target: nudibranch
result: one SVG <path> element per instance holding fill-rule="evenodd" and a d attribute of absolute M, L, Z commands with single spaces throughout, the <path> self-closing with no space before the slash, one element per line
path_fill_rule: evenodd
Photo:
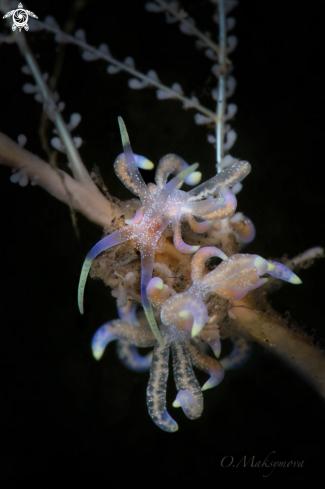
<path fill-rule="evenodd" d="M 178 393 L 172 407 L 181 407 L 188 419 L 196 419 L 201 416 L 203 409 L 203 391 L 218 385 L 224 377 L 224 370 L 236 368 L 246 361 L 250 352 L 250 348 L 243 338 L 235 338 L 234 350 L 229 356 L 219 361 L 221 347 L 218 324 L 217 325 L 219 310 L 215 311 L 213 316 L 209 317 L 206 303 L 211 293 L 231 301 L 244 297 L 249 291 L 261 286 L 269 279 L 263 276 L 267 274 L 294 284 L 301 283 L 300 279 L 290 270 L 280 263 L 264 259 L 258 255 L 236 254 L 228 258 L 223 251 L 215 247 L 203 247 L 194 254 L 191 263 L 191 276 L 192 284 L 182 293 L 177 293 L 165 284 L 160 277 L 155 277 L 150 280 L 147 287 L 147 295 L 152 305 L 159 314 L 158 320 L 165 345 L 159 343 L 142 316 L 138 319 L 135 313 L 136 306 L 129 301 L 127 305 L 119 311 L 120 319 L 111 321 L 105 324 L 95 333 L 92 343 L 93 355 L 97 360 L 101 358 L 108 343 L 117 339 L 119 357 L 127 367 L 137 371 L 142 371 L 150 367 L 150 376 L 147 391 L 147 403 L 149 414 L 157 426 L 170 433 L 178 430 L 178 425 L 168 412 L 166 406 L 166 392 L 169 369 L 169 355 L 171 349 L 172 355 L 174 379 Z M 193 366 L 208 374 L 209 378 L 201 389 L 193 370 Z M 207 273 L 205 267 L 207 259 L 217 257 L 223 261 L 213 270 Z M 153 355 L 140 356 L 135 347 L 150 347 L 154 347 Z M 202 342 L 212 348 L 215 357 L 206 354 L 200 346 Z"/>
<path fill-rule="evenodd" d="M 232 186 L 240 182 L 249 173 L 251 168 L 249 163 L 245 161 L 238 161 L 221 172 L 206 182 L 199 185 L 187 193 L 179 189 L 180 185 L 185 181 L 190 184 L 197 183 L 198 172 L 195 171 L 199 164 L 189 166 L 180 158 L 175 155 L 168 155 L 161 159 L 158 165 L 155 178 L 156 184 L 146 185 L 140 173 L 137 165 L 146 165 L 147 160 L 143 157 L 133 154 L 125 124 L 119 116 L 119 125 L 124 153 L 117 157 L 114 164 L 116 174 L 123 184 L 140 199 L 140 206 L 133 219 L 125 220 L 125 226 L 100 240 L 90 251 L 86 257 L 81 272 L 78 291 L 78 301 L 80 312 L 83 313 L 83 299 L 85 283 L 93 260 L 101 252 L 131 239 L 135 249 L 140 252 L 141 260 L 141 299 L 143 308 L 152 332 L 162 348 L 166 347 L 161 333 L 157 325 L 147 293 L 147 287 L 152 276 L 158 240 L 167 227 L 172 228 L 174 245 L 180 253 L 190 254 L 195 253 L 199 247 L 186 244 L 183 240 L 181 234 L 181 222 L 186 221 L 195 233 L 205 233 L 213 221 L 227 218 L 232 216 L 236 209 L 236 199 L 231 190 Z M 176 175 L 169 181 L 169 175 Z M 198 217 L 201 221 L 197 221 L 194 217 Z"/>

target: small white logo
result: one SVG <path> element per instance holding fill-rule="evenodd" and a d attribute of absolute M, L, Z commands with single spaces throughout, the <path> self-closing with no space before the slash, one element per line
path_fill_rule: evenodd
<path fill-rule="evenodd" d="M 12 30 L 14 31 L 18 28 L 20 32 L 23 27 L 27 32 L 29 30 L 28 21 L 28 16 L 38 19 L 38 18 L 33 12 L 23 9 L 23 6 L 20 2 L 18 5 L 18 9 L 10 11 L 3 16 L 3 18 L 7 18 L 11 16 L 13 17 L 13 21 Z"/>

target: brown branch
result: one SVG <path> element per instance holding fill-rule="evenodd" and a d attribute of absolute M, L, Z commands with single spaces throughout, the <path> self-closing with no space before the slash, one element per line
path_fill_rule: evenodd
<path fill-rule="evenodd" d="M 116 215 L 120 213 L 117 204 L 112 204 L 104 197 L 96 186 L 86 186 L 76 181 L 69 175 L 63 171 L 54 169 L 37 156 L 20 147 L 12 140 L 1 132 L 0 134 L 0 163 L 16 170 L 25 169 L 29 180 L 35 184 L 45 189 L 49 194 L 68 205 L 71 203 L 73 208 L 83 214 L 89 220 L 105 228 L 109 231 L 111 227 L 111 221 Z"/>
<path fill-rule="evenodd" d="M 256 309 L 247 297 L 237 301 L 233 301 L 233 308 L 229 311 L 236 316 L 233 322 L 239 333 L 248 335 L 250 338 L 280 357 L 296 370 L 311 383 L 320 395 L 325 399 L 325 357 L 324 353 L 307 340 L 289 328 L 279 319 Z"/>
<path fill-rule="evenodd" d="M 287 327 L 282 319 L 268 306 L 268 313 L 258 310 L 248 295 L 241 300 L 232 302 L 231 315 L 231 328 L 242 336 L 248 337 L 282 358 L 301 373 L 316 389 L 321 396 L 325 399 L 325 355 L 307 339 Z M 86 186 L 79 183 L 63 171 L 54 169 L 38 157 L 20 147 L 4 134 L 0 133 L 0 163 L 17 170 L 25 169 L 29 178 L 34 184 L 42 187 L 54 197 L 68 205 L 72 202 L 73 208 L 81 213 L 91 221 L 105 228 L 108 233 L 112 230 L 111 220 L 115 217 L 119 217 L 121 213 L 121 207 L 114 203 L 110 203 L 101 193 L 96 186 Z M 185 261 L 182 266 L 186 268 L 189 265 L 184 257 L 168 241 L 163 255 L 157 254 L 157 261 L 169 264 L 175 261 L 175 266 L 179 267 L 182 257 Z M 320 252 L 321 248 L 315 248 L 292 260 L 292 268 L 311 258 L 315 258 Z M 189 273 L 187 268 L 185 274 Z"/>

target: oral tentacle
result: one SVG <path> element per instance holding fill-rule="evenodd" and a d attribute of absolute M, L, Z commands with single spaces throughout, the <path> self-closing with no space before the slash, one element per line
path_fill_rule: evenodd
<path fill-rule="evenodd" d="M 117 320 L 115 321 L 111 321 L 106 323 L 97 330 L 93 336 L 91 346 L 93 356 L 96 360 L 100 360 L 105 350 L 107 345 L 111 342 L 118 339 L 118 335 L 114 331 L 114 323 L 121 322 L 121 321 Z"/>
<path fill-rule="evenodd" d="M 188 223 L 192 230 L 198 234 L 202 234 L 206 232 L 212 227 L 213 221 L 206 221 L 198 222 L 192 215 L 188 215 Z"/>
<path fill-rule="evenodd" d="M 276 278 L 286 281 L 292 284 L 300 284 L 302 283 L 301 279 L 288 268 L 282 264 L 268 259 L 268 263 L 273 265 L 275 268 L 272 270 L 267 270 L 267 273 L 271 275 Z"/>
<path fill-rule="evenodd" d="M 117 176 L 126 188 L 127 188 L 134 194 L 142 200 L 144 200 L 147 194 L 147 189 L 144 190 L 143 186 L 137 186 L 137 180 L 133 180 L 129 171 L 127 163 L 125 154 L 121 152 L 121 154 L 117 156 L 114 162 L 114 169 Z M 133 154 L 136 165 L 138 168 L 142 168 L 147 170 L 151 170 L 154 166 L 152 162 L 146 158 L 139 155 Z"/>
<path fill-rule="evenodd" d="M 168 362 L 169 360 L 169 346 L 166 347 L 156 344 L 154 351 L 150 372 L 150 376 L 147 389 L 147 405 L 149 414 L 156 425 L 163 430 L 169 432 L 174 432 L 178 430 L 178 425 L 169 414 L 166 407 L 166 397 L 167 381 L 169 370 Z"/>
<path fill-rule="evenodd" d="M 198 168 L 199 164 L 195 163 L 184 170 L 171 179 L 165 186 L 162 190 L 159 198 L 159 202 L 164 202 L 166 201 L 168 196 L 188 177 Z"/>
<path fill-rule="evenodd" d="M 175 154 L 168 154 L 161 158 L 159 162 L 156 170 L 155 181 L 158 187 L 161 189 L 167 184 L 167 180 L 170 175 L 179 173 L 190 166 L 179 156 Z M 201 172 L 194 172 L 183 180 L 189 185 L 197 185 L 199 182 L 202 176 Z"/>
<path fill-rule="evenodd" d="M 158 277 L 153 277 L 149 282 L 147 289 L 147 294 L 150 300 L 154 307 L 161 308 L 166 300 L 170 297 L 170 290 L 167 285 L 163 283 L 162 279 Z"/>
<path fill-rule="evenodd" d="M 182 253 L 187 254 L 192 254 L 196 252 L 201 247 L 199 246 L 189 245 L 184 242 L 181 235 L 181 225 L 180 221 L 175 221 L 173 224 L 173 242 L 176 249 Z"/>
<path fill-rule="evenodd" d="M 137 347 L 124 340 L 118 340 L 117 343 L 116 348 L 119 359 L 124 366 L 130 370 L 137 372 L 144 372 L 149 370 L 151 365 L 152 357 L 152 352 L 151 352 L 144 356 L 139 354 Z"/>
<path fill-rule="evenodd" d="M 175 407 L 182 407 L 185 414 L 189 419 L 196 419 L 201 416 L 203 409 L 203 398 L 200 386 L 193 371 L 191 359 L 184 341 L 180 341 L 174 340 L 171 345 L 172 351 L 174 379 L 178 393 L 173 405 Z"/>
<path fill-rule="evenodd" d="M 208 220 L 221 220 L 232 216 L 235 212 L 237 204 L 237 200 L 234 194 L 230 189 L 224 189 L 219 192 L 220 197 L 223 198 L 223 201 L 218 208 L 214 211 L 208 214 L 202 215 L 202 218 Z"/>
<path fill-rule="evenodd" d="M 191 356 L 192 361 L 195 367 L 210 375 L 210 377 L 206 383 L 202 386 L 202 391 L 209 389 L 219 384 L 223 380 L 224 376 L 224 370 L 219 361 L 214 358 L 207 355 L 203 352 L 198 349 L 196 345 L 192 342 L 188 342 L 188 350 Z"/>
<path fill-rule="evenodd" d="M 147 292 L 147 287 L 151 279 L 154 265 L 154 261 L 155 255 L 153 254 L 142 256 L 141 259 L 141 296 L 143 308 L 152 332 L 161 346 L 165 346 L 164 340 L 160 332 L 155 318 L 153 312 L 149 298 Z"/>
<path fill-rule="evenodd" d="M 141 200 L 144 200 L 148 192 L 147 187 L 142 177 L 136 164 L 134 155 L 132 151 L 128 134 L 123 119 L 120 117 L 118 117 L 118 121 L 121 135 L 122 142 L 126 163 L 128 172 L 131 178 L 131 181 L 136 190 L 137 194 L 140 196 Z"/>
<path fill-rule="evenodd" d="M 127 225 L 136 224 L 140 224 L 143 218 L 143 208 L 140 210 L 139 208 L 136 212 L 135 216 L 131 219 L 124 220 Z"/>
<path fill-rule="evenodd" d="M 193 256 L 191 264 L 191 278 L 193 282 L 199 282 L 202 278 L 202 274 L 205 267 L 205 264 L 209 258 L 216 257 L 220 258 L 223 260 L 228 260 L 227 255 L 223 251 L 216 247 L 203 247 Z"/>
<path fill-rule="evenodd" d="M 166 300 L 161 311 L 161 319 L 164 324 L 170 326 L 174 325 L 180 329 L 191 333 L 192 337 L 196 336 L 201 331 L 208 320 L 207 308 L 204 303 L 197 295 L 185 292 L 177 294 Z"/>
<path fill-rule="evenodd" d="M 182 212 L 199 217 L 203 219 L 206 219 L 206 216 L 214 215 L 224 202 L 225 198 L 216 198 L 208 197 L 207 199 L 198 201 L 193 201 L 185 202 L 182 206 Z M 209 217 L 207 220 L 214 220 Z"/>
<path fill-rule="evenodd" d="M 240 245 L 243 244 L 247 244 L 254 240 L 256 233 L 255 227 L 253 223 L 249 218 L 245 216 L 240 212 L 234 214 L 230 220 L 231 225 L 235 232 L 237 239 Z"/>
<path fill-rule="evenodd" d="M 154 336 L 149 328 L 140 328 L 137 324 L 133 324 L 120 320 L 112 320 L 101 326 L 94 334 L 91 345 L 93 356 L 98 360 L 101 358 L 108 344 L 113 341 L 118 340 L 124 340 L 138 347 L 150 347 L 154 345 L 156 341 Z"/>
<path fill-rule="evenodd" d="M 128 227 L 124 227 L 107 236 L 98 242 L 90 251 L 87 255 L 85 260 L 83 264 L 80 276 L 78 290 L 78 304 L 81 315 L 84 311 L 83 304 L 84 292 L 85 286 L 90 269 L 93 261 L 99 253 L 123 242 L 130 239 L 130 234 L 132 231 L 132 226 Z"/>
<path fill-rule="evenodd" d="M 219 173 L 214 177 L 207 181 L 201 184 L 190 191 L 188 193 L 190 200 L 200 200 L 214 195 L 218 193 L 225 188 L 229 188 L 243 180 L 251 171 L 251 165 L 246 161 L 239 161 L 234 164 Z"/>
<path fill-rule="evenodd" d="M 238 336 L 232 338 L 233 344 L 233 348 L 230 354 L 221 360 L 220 359 L 220 363 L 225 370 L 233 370 L 238 368 L 245 364 L 249 359 L 251 355 L 252 351 L 252 343 Z"/>

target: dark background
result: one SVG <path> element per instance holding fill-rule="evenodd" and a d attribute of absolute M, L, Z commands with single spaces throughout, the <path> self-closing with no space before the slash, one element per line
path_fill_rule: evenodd
<path fill-rule="evenodd" d="M 168 409 L 179 425 L 179 432 L 170 435 L 159 430 L 150 419 L 146 406 L 147 374 L 137 374 L 125 369 L 118 361 L 113 343 L 108 347 L 103 359 L 97 363 L 91 356 L 90 343 L 93 333 L 106 321 L 116 317 L 115 302 L 101 282 L 89 280 L 84 318 L 78 314 L 76 295 L 79 274 L 86 253 L 101 238 L 101 230 L 79 215 L 80 240 L 76 238 L 67 208 L 37 187 L 22 188 L 9 181 L 10 169 L 0 168 L 2 233 L 1 324 L 1 475 L 7 482 L 33 480 L 35 487 L 51 487 L 55 476 L 61 477 L 68 468 L 77 482 L 87 472 L 95 483 L 117 476 L 123 486 L 133 479 L 152 486 L 160 480 L 172 486 L 184 482 L 233 481 L 238 477 L 259 481 L 311 481 L 322 468 L 324 456 L 324 402 L 298 375 L 256 344 L 250 362 L 239 370 L 227 373 L 220 386 L 204 393 L 205 408 L 200 420 L 190 421 L 171 405 L 175 391 L 172 378 L 168 390 Z M 288 0 L 272 2 L 248 0 L 234 10 L 238 46 L 231 56 L 238 88 L 231 100 L 239 106 L 232 125 L 239 135 L 231 154 L 249 161 L 253 168 L 238 198 L 238 209 L 249 216 L 257 228 L 257 239 L 245 250 L 269 258 L 292 256 L 315 245 L 324 245 L 324 169 L 323 144 L 324 84 L 322 52 L 325 1 L 315 1 L 301 9 L 301 2 Z M 214 148 L 206 142 L 207 128 L 194 125 L 192 111 L 183 111 L 178 101 L 158 101 L 152 88 L 134 92 L 127 87 L 127 74 L 107 75 L 104 61 L 84 62 L 77 46 L 67 46 L 64 65 L 57 88 L 67 108 L 63 113 L 67 121 L 71 113 L 80 112 L 83 118 L 75 133 L 84 138 L 81 154 L 89 170 L 96 163 L 111 193 L 125 199 L 131 196 L 114 175 L 112 164 L 121 147 L 116 116 L 120 115 L 125 119 L 134 152 L 147 156 L 156 163 L 165 153 L 176 152 L 190 163 L 200 161 L 205 180 L 214 174 Z M 106 2 L 90 1 L 75 18 L 77 28 L 85 29 L 89 43 L 96 46 L 105 41 L 117 59 L 133 56 L 140 71 L 156 70 L 161 80 L 168 85 L 178 81 L 187 95 L 195 95 L 213 110 L 210 93 L 215 83 L 210 61 L 194 48 L 194 38 L 180 34 L 177 24 L 166 25 L 164 15 L 145 12 L 142 1 Z M 26 148 L 46 159 L 37 135 L 42 107 L 20 89 L 23 83 L 33 82 L 19 70 L 24 63 L 14 45 L 0 45 L 1 97 L 0 129 L 14 139 L 23 132 L 28 138 Z M 284 315 L 288 310 L 302 327 L 324 339 L 323 289 L 324 263 L 321 259 L 311 269 L 300 272 L 304 284 L 298 287 L 287 285 L 271 298 L 274 305 Z M 304 460 L 304 469 L 276 469 L 267 479 L 268 470 L 220 466 L 224 456 L 231 455 L 237 464 L 244 455 L 263 461 L 270 452 L 272 461 Z M 52 35 L 43 32 L 26 34 L 43 72 L 52 70 L 57 48 Z M 32 1 L 23 5 L 41 18 L 52 14 L 62 26 L 71 14 L 72 2 Z M 202 30 L 218 31 L 211 19 L 213 6 L 206 0 L 182 3 Z M 59 156 L 60 167 L 65 169 L 65 156 Z"/>

